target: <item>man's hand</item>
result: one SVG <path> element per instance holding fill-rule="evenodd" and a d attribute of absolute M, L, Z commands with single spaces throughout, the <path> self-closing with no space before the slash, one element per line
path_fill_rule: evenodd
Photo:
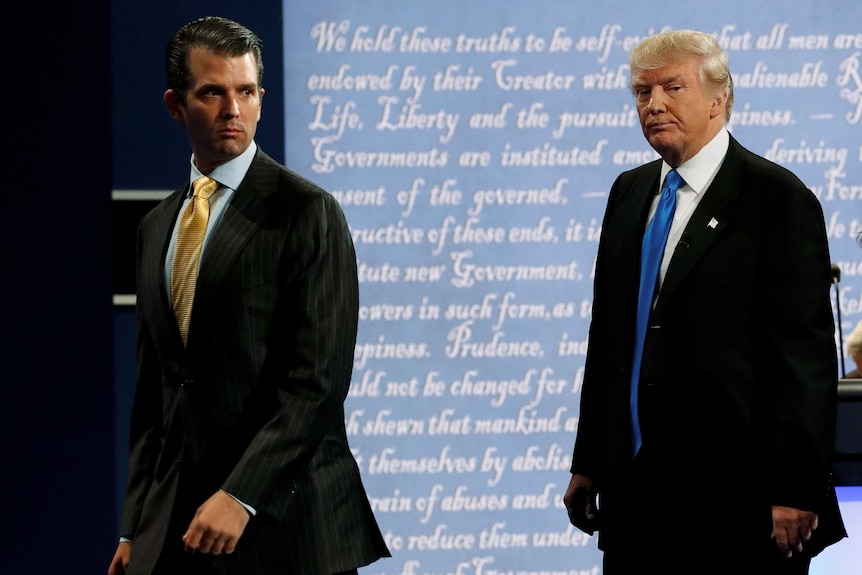
<path fill-rule="evenodd" d="M 596 503 L 596 494 L 593 489 L 593 483 L 591 479 L 582 475 L 573 474 L 564 497 L 564 502 L 566 506 L 570 522 L 583 531 L 591 535 L 599 528 L 599 513 Z"/>
<path fill-rule="evenodd" d="M 772 534 L 782 553 L 787 557 L 791 557 L 794 551 L 801 552 L 803 548 L 803 544 L 811 538 L 813 531 L 818 527 L 818 517 L 816 513 L 783 506 L 772 506 L 772 521 L 773 525 Z"/>
<path fill-rule="evenodd" d="M 218 491 L 199 507 L 185 534 L 182 538 L 187 551 L 196 551 L 218 555 L 222 553 L 232 554 L 250 518 L 250 514 L 241 504 L 228 494 L 223 491 Z"/>
<path fill-rule="evenodd" d="M 119 543 L 119 544 L 107 572 L 110 575 L 125 575 L 130 559 L 132 545 L 131 542 L 123 541 Z"/>

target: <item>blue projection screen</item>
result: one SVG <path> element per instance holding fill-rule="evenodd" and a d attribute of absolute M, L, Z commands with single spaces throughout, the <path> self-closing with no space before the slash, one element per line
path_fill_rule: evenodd
<path fill-rule="evenodd" d="M 730 130 L 745 146 L 795 171 L 823 203 L 833 258 L 843 272 L 838 299 L 844 334 L 862 317 L 862 252 L 854 241 L 862 226 L 862 139 L 862 12 L 854 1 L 775 3 L 776 8 L 734 0 L 675 3 L 530 1 L 345 2 L 320 0 L 284 4 L 284 78 L 286 163 L 333 193 L 345 209 L 357 249 L 362 307 L 351 394 L 346 405 L 347 429 L 373 505 L 394 556 L 363 569 L 363 573 L 488 575 L 510 573 L 592 574 L 600 572 L 601 556 L 594 539 L 569 526 L 562 503 L 576 427 L 592 294 L 592 269 L 607 193 L 617 174 L 657 157 L 643 138 L 628 83 L 627 51 L 642 38 L 667 28 L 695 28 L 715 34 L 729 54 L 737 91 Z M 846 541 L 815 560 L 814 571 L 836 574 L 847 562 Z"/>

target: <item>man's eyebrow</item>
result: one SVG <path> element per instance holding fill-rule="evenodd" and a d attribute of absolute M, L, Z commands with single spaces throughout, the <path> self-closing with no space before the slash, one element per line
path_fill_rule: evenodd
<path fill-rule="evenodd" d="M 212 82 L 200 85 L 197 89 L 203 91 L 209 91 L 213 90 L 220 91 L 225 91 L 229 89 L 229 87 L 223 84 L 215 82 Z M 250 82 L 236 86 L 240 90 L 257 90 L 260 88 L 256 82 Z"/>
<path fill-rule="evenodd" d="M 636 87 L 639 87 L 657 84 L 680 83 L 684 83 L 680 75 L 673 75 L 659 78 L 654 82 L 635 82 L 632 84 Z"/>
<path fill-rule="evenodd" d="M 212 82 L 208 83 L 202 84 L 196 88 L 200 91 L 220 90 L 224 90 L 224 85 L 217 83 Z"/>

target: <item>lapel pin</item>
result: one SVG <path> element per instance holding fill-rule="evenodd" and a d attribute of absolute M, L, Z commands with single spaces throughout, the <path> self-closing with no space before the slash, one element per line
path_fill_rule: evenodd
<path fill-rule="evenodd" d="M 708 221 L 708 226 L 713 229 L 715 229 L 719 222 L 714 218 L 711 218 L 709 222 Z"/>

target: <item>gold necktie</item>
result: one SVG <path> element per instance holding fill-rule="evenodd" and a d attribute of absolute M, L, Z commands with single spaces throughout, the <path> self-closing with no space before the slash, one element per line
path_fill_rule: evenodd
<path fill-rule="evenodd" d="M 184 344 L 186 343 L 198 271 L 198 266 L 209 216 L 209 198 L 219 185 L 216 181 L 207 177 L 201 177 L 193 183 L 193 196 L 181 216 L 172 269 L 171 289 L 173 306 Z"/>

